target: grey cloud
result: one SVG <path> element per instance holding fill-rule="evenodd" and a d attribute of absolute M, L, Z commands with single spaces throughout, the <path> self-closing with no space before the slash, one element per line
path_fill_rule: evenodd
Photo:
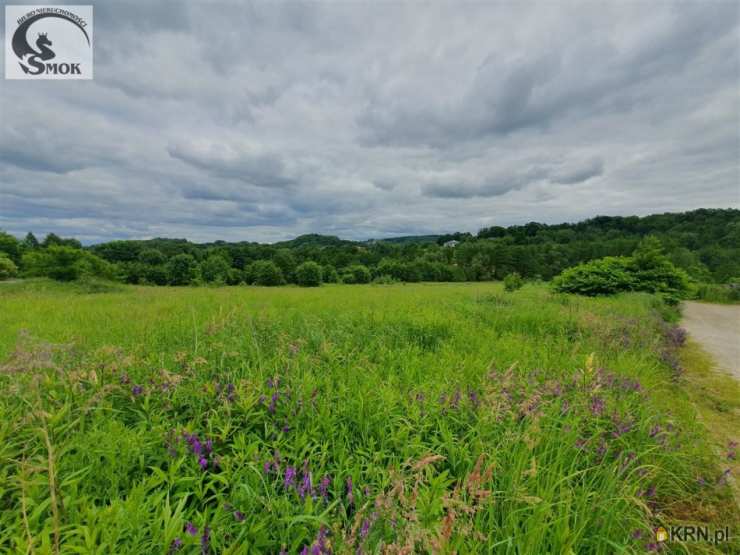
<path fill-rule="evenodd" d="M 514 190 L 520 189 L 533 182 L 544 177 L 544 172 L 540 169 L 533 169 L 522 172 L 482 178 L 472 181 L 467 181 L 463 178 L 438 180 L 422 185 L 422 193 L 427 196 L 448 199 L 467 199 L 475 197 L 485 198 L 499 196 Z"/>
<path fill-rule="evenodd" d="M 566 164 L 562 167 L 555 170 L 549 178 L 551 182 L 559 184 L 574 184 L 582 182 L 594 177 L 602 175 L 604 171 L 604 163 L 601 158 L 595 157 L 584 162 L 579 162 Z"/>
<path fill-rule="evenodd" d="M 285 165 L 280 157 L 272 153 L 265 153 L 250 145 L 240 144 L 184 142 L 170 145 L 168 149 L 170 156 L 219 177 L 239 179 L 259 187 L 286 187 L 295 181 L 287 175 Z"/>
<path fill-rule="evenodd" d="M 735 3 L 521 5 L 513 4 L 369 4 L 113 1 L 95 2 L 95 80 L 88 82 L 4 81 L 0 95 L 0 227 L 20 235 L 28 230 L 78 235 L 88 242 L 121 237 L 176 236 L 194 239 L 281 240 L 305 232 L 327 232 L 350 238 L 462 230 L 539 220 L 551 223 L 588 217 L 596 213 L 637 214 L 711 206 L 738 206 L 740 99 L 739 6 Z"/>
<path fill-rule="evenodd" d="M 500 169 L 492 174 L 483 173 L 480 177 L 474 176 L 481 171 L 470 167 L 456 175 L 445 175 L 422 185 L 422 192 L 425 196 L 449 199 L 487 198 L 500 196 L 513 191 L 520 190 L 537 182 L 546 181 L 554 184 L 571 185 L 583 182 L 593 177 L 603 175 L 604 163 L 601 158 L 595 157 L 586 160 L 574 159 L 559 162 L 542 160 L 533 164 L 526 160 L 520 160 L 516 166 Z"/>

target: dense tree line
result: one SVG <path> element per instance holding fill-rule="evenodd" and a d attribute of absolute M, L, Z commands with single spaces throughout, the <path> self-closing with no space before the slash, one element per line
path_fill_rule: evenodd
<path fill-rule="evenodd" d="M 696 282 L 723 283 L 740 275 L 740 209 L 702 209 L 684 213 L 662 214 L 645 217 L 598 217 L 572 224 L 548 225 L 534 222 L 510 227 L 491 227 L 480 230 L 477 235 L 462 233 L 358 242 L 314 234 L 271 245 L 248 242 L 218 242 L 198 244 L 181 239 L 123 240 L 84 247 L 75 239 L 63 239 L 51 233 L 39 242 L 30 232 L 23 240 L 0 232 L 0 258 L 9 261 L 0 263 L 0 275 L 46 275 L 59 279 L 74 279 L 87 275 L 110 277 L 129 283 L 182 285 L 204 283 L 276 285 L 294 283 L 310 286 L 325 282 L 366 283 L 372 281 L 479 281 L 500 279 L 515 272 L 525 279 L 551 279 L 567 268 L 598 258 L 631 256 L 644 236 L 651 236 L 659 240 L 669 260 Z"/>

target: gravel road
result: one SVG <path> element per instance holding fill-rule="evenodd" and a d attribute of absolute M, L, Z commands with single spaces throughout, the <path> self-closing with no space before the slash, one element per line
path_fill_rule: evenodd
<path fill-rule="evenodd" d="M 724 305 L 693 302 L 684 302 L 682 325 L 694 340 L 701 344 L 704 349 L 711 354 L 718 366 L 723 370 L 732 374 L 736 379 L 740 380 L 740 305 Z"/>

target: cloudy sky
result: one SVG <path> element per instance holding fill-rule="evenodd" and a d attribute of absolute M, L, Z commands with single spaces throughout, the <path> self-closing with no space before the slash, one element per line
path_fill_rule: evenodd
<path fill-rule="evenodd" d="M 126 1 L 94 1 L 94 81 L 3 81 L 0 90 L 0 228 L 16 234 L 54 232 L 90 243 L 117 238 L 183 237 L 202 242 L 216 239 L 274 241 L 312 232 L 359 238 L 474 230 L 487 225 L 574 221 L 600 214 L 631 215 L 709 207 L 740 207 L 740 3 L 728 2 L 475 4 L 459 3 L 287 3 Z"/>

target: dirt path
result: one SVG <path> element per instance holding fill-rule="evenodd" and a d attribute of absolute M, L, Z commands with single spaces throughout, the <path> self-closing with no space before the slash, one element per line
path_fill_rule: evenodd
<path fill-rule="evenodd" d="M 715 360 L 719 368 L 731 374 L 740 382 L 740 305 L 723 305 L 692 302 L 685 302 L 683 312 L 684 316 L 682 324 L 694 340 L 700 344 Z"/>

